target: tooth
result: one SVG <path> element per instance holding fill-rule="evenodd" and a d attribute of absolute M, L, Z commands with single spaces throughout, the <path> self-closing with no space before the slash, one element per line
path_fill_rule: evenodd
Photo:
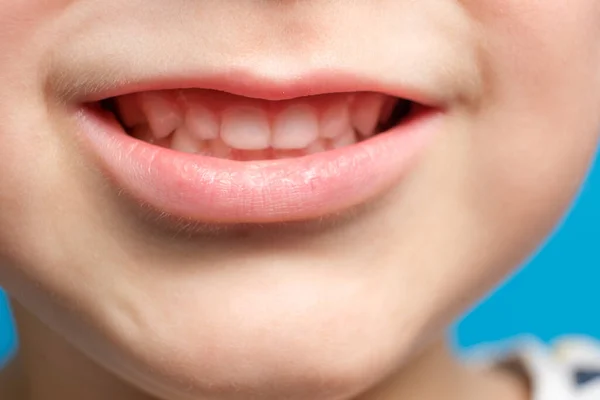
<path fill-rule="evenodd" d="M 229 158 L 231 154 L 231 148 L 220 139 L 217 139 L 210 142 L 209 146 L 211 154 L 213 157 L 222 158 Z"/>
<path fill-rule="evenodd" d="M 225 110 L 222 117 L 221 132 L 221 138 L 225 144 L 233 148 L 244 150 L 259 150 L 268 148 L 270 145 L 270 128 L 268 119 L 266 113 L 261 109 L 249 106 L 245 107 L 236 106 Z"/>
<path fill-rule="evenodd" d="M 139 125 L 134 127 L 131 133 L 131 136 L 138 139 L 151 144 L 162 147 L 167 148 L 171 148 L 171 141 L 172 137 L 171 136 L 161 139 L 156 139 L 148 125 Z"/>
<path fill-rule="evenodd" d="M 350 128 L 350 119 L 348 107 L 348 103 L 343 103 L 337 104 L 326 110 L 321 117 L 320 128 L 321 136 L 325 138 L 333 138 L 340 135 Z"/>
<path fill-rule="evenodd" d="M 148 125 L 136 125 L 131 132 L 131 136 L 140 140 L 150 143 L 154 143 L 156 140 L 154 136 L 152 135 L 152 131 Z"/>
<path fill-rule="evenodd" d="M 168 136 L 181 126 L 183 122 L 182 113 L 174 98 L 165 93 L 147 92 L 141 94 L 142 106 L 154 135 L 158 140 Z"/>
<path fill-rule="evenodd" d="M 191 105 L 187 111 L 185 119 L 185 124 L 189 131 L 197 138 L 201 140 L 213 140 L 218 138 L 219 134 L 219 124 L 216 115 L 204 106 L 198 105 Z"/>
<path fill-rule="evenodd" d="M 322 140 L 316 140 L 307 147 L 306 150 L 307 154 L 313 154 L 322 152 L 326 150 L 326 147 Z"/>
<path fill-rule="evenodd" d="M 335 149 L 348 146 L 357 143 L 357 140 L 356 135 L 352 129 L 350 129 L 343 134 L 337 138 L 332 140 L 332 147 Z"/>
<path fill-rule="evenodd" d="M 318 138 L 319 132 L 318 120 L 314 110 L 310 105 L 297 104 L 289 107 L 283 110 L 275 119 L 273 126 L 273 132 L 272 147 L 276 149 L 302 149 Z"/>
<path fill-rule="evenodd" d="M 120 117 L 125 126 L 132 127 L 136 125 L 145 123 L 146 119 L 142 110 L 140 106 L 139 98 L 139 94 L 131 94 L 129 95 L 124 95 L 116 98 L 116 104 L 118 111 Z"/>
<path fill-rule="evenodd" d="M 189 153 L 199 153 L 203 152 L 204 148 L 203 143 L 194 137 L 192 135 L 188 130 L 181 126 L 174 134 L 171 143 L 171 149 L 182 152 Z"/>
<path fill-rule="evenodd" d="M 353 104 L 351 116 L 352 124 L 359 134 L 363 137 L 368 137 L 373 135 L 378 122 L 379 118 L 386 96 L 381 94 L 370 93 L 357 96 Z"/>

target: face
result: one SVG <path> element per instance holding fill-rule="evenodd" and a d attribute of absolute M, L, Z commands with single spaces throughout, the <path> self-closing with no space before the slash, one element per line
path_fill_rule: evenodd
<path fill-rule="evenodd" d="M 258 390 L 267 398 L 333 399 L 362 392 L 402 365 L 465 308 L 526 257 L 549 232 L 569 204 L 590 163 L 600 128 L 600 3 L 594 0 L 527 2 L 519 0 L 457 0 L 353 2 L 317 1 L 292 3 L 247 1 L 128 1 L 26 0 L 4 4 L 0 11 L 0 136 L 0 283 L 18 301 L 102 366 L 157 396 L 243 398 Z M 234 153 L 265 132 L 256 127 L 286 121 L 279 130 L 293 139 L 311 134 L 310 117 L 359 98 L 346 109 L 352 119 L 375 103 L 380 123 L 392 97 L 412 101 L 411 110 L 360 143 L 327 142 L 329 147 L 309 156 L 278 150 L 266 157 L 254 144 Z M 182 124 L 182 113 L 199 115 L 198 103 L 211 110 L 200 125 L 206 128 L 217 116 L 224 153 L 184 154 L 185 143 L 176 145 L 168 120 Z M 312 107 L 308 117 L 297 117 L 306 105 Z M 294 107 L 296 119 L 279 117 Z"/>

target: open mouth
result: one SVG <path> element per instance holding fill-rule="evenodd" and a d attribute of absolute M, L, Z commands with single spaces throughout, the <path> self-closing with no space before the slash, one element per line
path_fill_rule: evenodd
<path fill-rule="evenodd" d="M 306 221 L 336 215 L 372 200 L 400 182 L 439 128 L 445 114 L 444 107 L 380 92 L 378 85 L 347 79 L 342 90 L 336 91 L 336 74 L 330 75 L 303 87 L 256 80 L 233 94 L 218 87 L 230 81 L 205 79 L 205 88 L 157 88 L 115 94 L 79 102 L 77 120 L 87 148 L 95 154 L 101 168 L 120 194 L 125 194 L 145 210 L 149 208 L 158 213 L 201 223 L 225 224 Z M 279 96 L 250 97 L 256 93 L 278 86 Z M 394 89 L 396 93 L 415 94 L 410 90 Z M 311 83 L 309 75 L 302 81 Z"/>
<path fill-rule="evenodd" d="M 118 122 L 128 135 L 139 140 L 176 151 L 223 159 L 242 161 L 272 160 L 306 156 L 337 149 L 358 143 L 390 130 L 420 113 L 425 111 L 425 107 L 409 100 L 374 92 L 342 93 L 326 94 L 279 101 L 270 101 L 239 96 L 220 91 L 199 89 L 183 89 L 141 92 L 114 97 L 98 102 L 99 106 Z"/>

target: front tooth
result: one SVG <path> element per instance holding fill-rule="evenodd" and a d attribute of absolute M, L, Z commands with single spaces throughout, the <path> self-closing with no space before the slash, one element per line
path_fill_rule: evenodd
<path fill-rule="evenodd" d="M 340 136 L 332 141 L 332 147 L 335 149 L 348 146 L 356 143 L 357 141 L 356 135 L 352 129 L 350 129 Z"/>
<path fill-rule="evenodd" d="M 306 150 L 307 154 L 313 154 L 323 152 L 326 150 L 326 147 L 322 140 L 316 140 L 307 147 Z"/>
<path fill-rule="evenodd" d="M 299 104 L 291 106 L 282 111 L 275 119 L 273 127 L 273 132 L 272 147 L 276 149 L 303 149 L 318 138 L 319 132 L 319 127 L 317 117 L 315 111 L 311 106 Z"/>
<path fill-rule="evenodd" d="M 350 119 L 348 107 L 348 104 L 344 102 L 333 106 L 328 109 L 322 114 L 320 126 L 321 134 L 322 138 L 332 139 L 346 132 L 350 127 Z"/>
<path fill-rule="evenodd" d="M 181 126 L 183 122 L 182 113 L 174 98 L 165 93 L 150 92 L 142 93 L 142 108 L 155 137 L 159 139 L 167 137 Z"/>
<path fill-rule="evenodd" d="M 219 124 L 216 115 L 207 108 L 200 105 L 191 105 L 187 111 L 185 119 L 185 124 L 188 130 L 197 138 L 201 140 L 213 140 L 218 138 L 219 134 Z"/>
<path fill-rule="evenodd" d="M 270 128 L 268 119 L 266 114 L 262 109 L 249 106 L 236 106 L 223 111 L 221 129 L 221 138 L 225 144 L 233 148 L 243 150 L 260 150 L 270 147 Z"/>
<path fill-rule="evenodd" d="M 171 143 L 171 149 L 182 152 L 189 153 L 200 153 L 204 150 L 202 142 L 198 140 L 185 128 L 181 126 L 174 134 Z"/>
<path fill-rule="evenodd" d="M 386 96 L 379 94 L 372 93 L 370 94 L 363 94 L 356 97 L 352 109 L 351 121 L 354 127 L 362 137 L 368 137 L 374 134 Z"/>

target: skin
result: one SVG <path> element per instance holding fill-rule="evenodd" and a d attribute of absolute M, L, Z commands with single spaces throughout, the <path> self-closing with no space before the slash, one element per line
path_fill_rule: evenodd
<path fill-rule="evenodd" d="M 196 399 L 339 399 L 454 398 L 475 398 L 483 392 L 502 400 L 528 396 L 518 379 L 498 372 L 475 372 L 453 361 L 443 343 L 444 329 L 453 319 L 529 255 L 549 233 L 568 207 L 588 169 L 600 131 L 600 3 L 595 0 L 449 0 L 344 2 L 331 0 L 296 2 L 271 1 L 24 0 L 0 6 L 0 136 L 0 283 L 12 297 L 22 345 L 19 358 L 2 375 L 7 398 L 42 400 L 88 398 L 191 400 Z M 100 173 L 95 160 L 81 147 L 67 110 L 69 90 L 82 81 L 99 78 L 103 59 L 85 69 L 77 68 L 96 54 L 117 56 L 137 71 L 152 72 L 170 62 L 183 63 L 190 71 L 239 63 L 268 75 L 305 66 L 339 65 L 357 71 L 435 83 L 436 94 L 449 101 L 444 127 L 407 176 L 380 199 L 340 221 L 309 226 L 175 234 L 169 222 L 150 220 Z M 121 71 L 103 73 L 102 80 L 119 80 Z"/>

